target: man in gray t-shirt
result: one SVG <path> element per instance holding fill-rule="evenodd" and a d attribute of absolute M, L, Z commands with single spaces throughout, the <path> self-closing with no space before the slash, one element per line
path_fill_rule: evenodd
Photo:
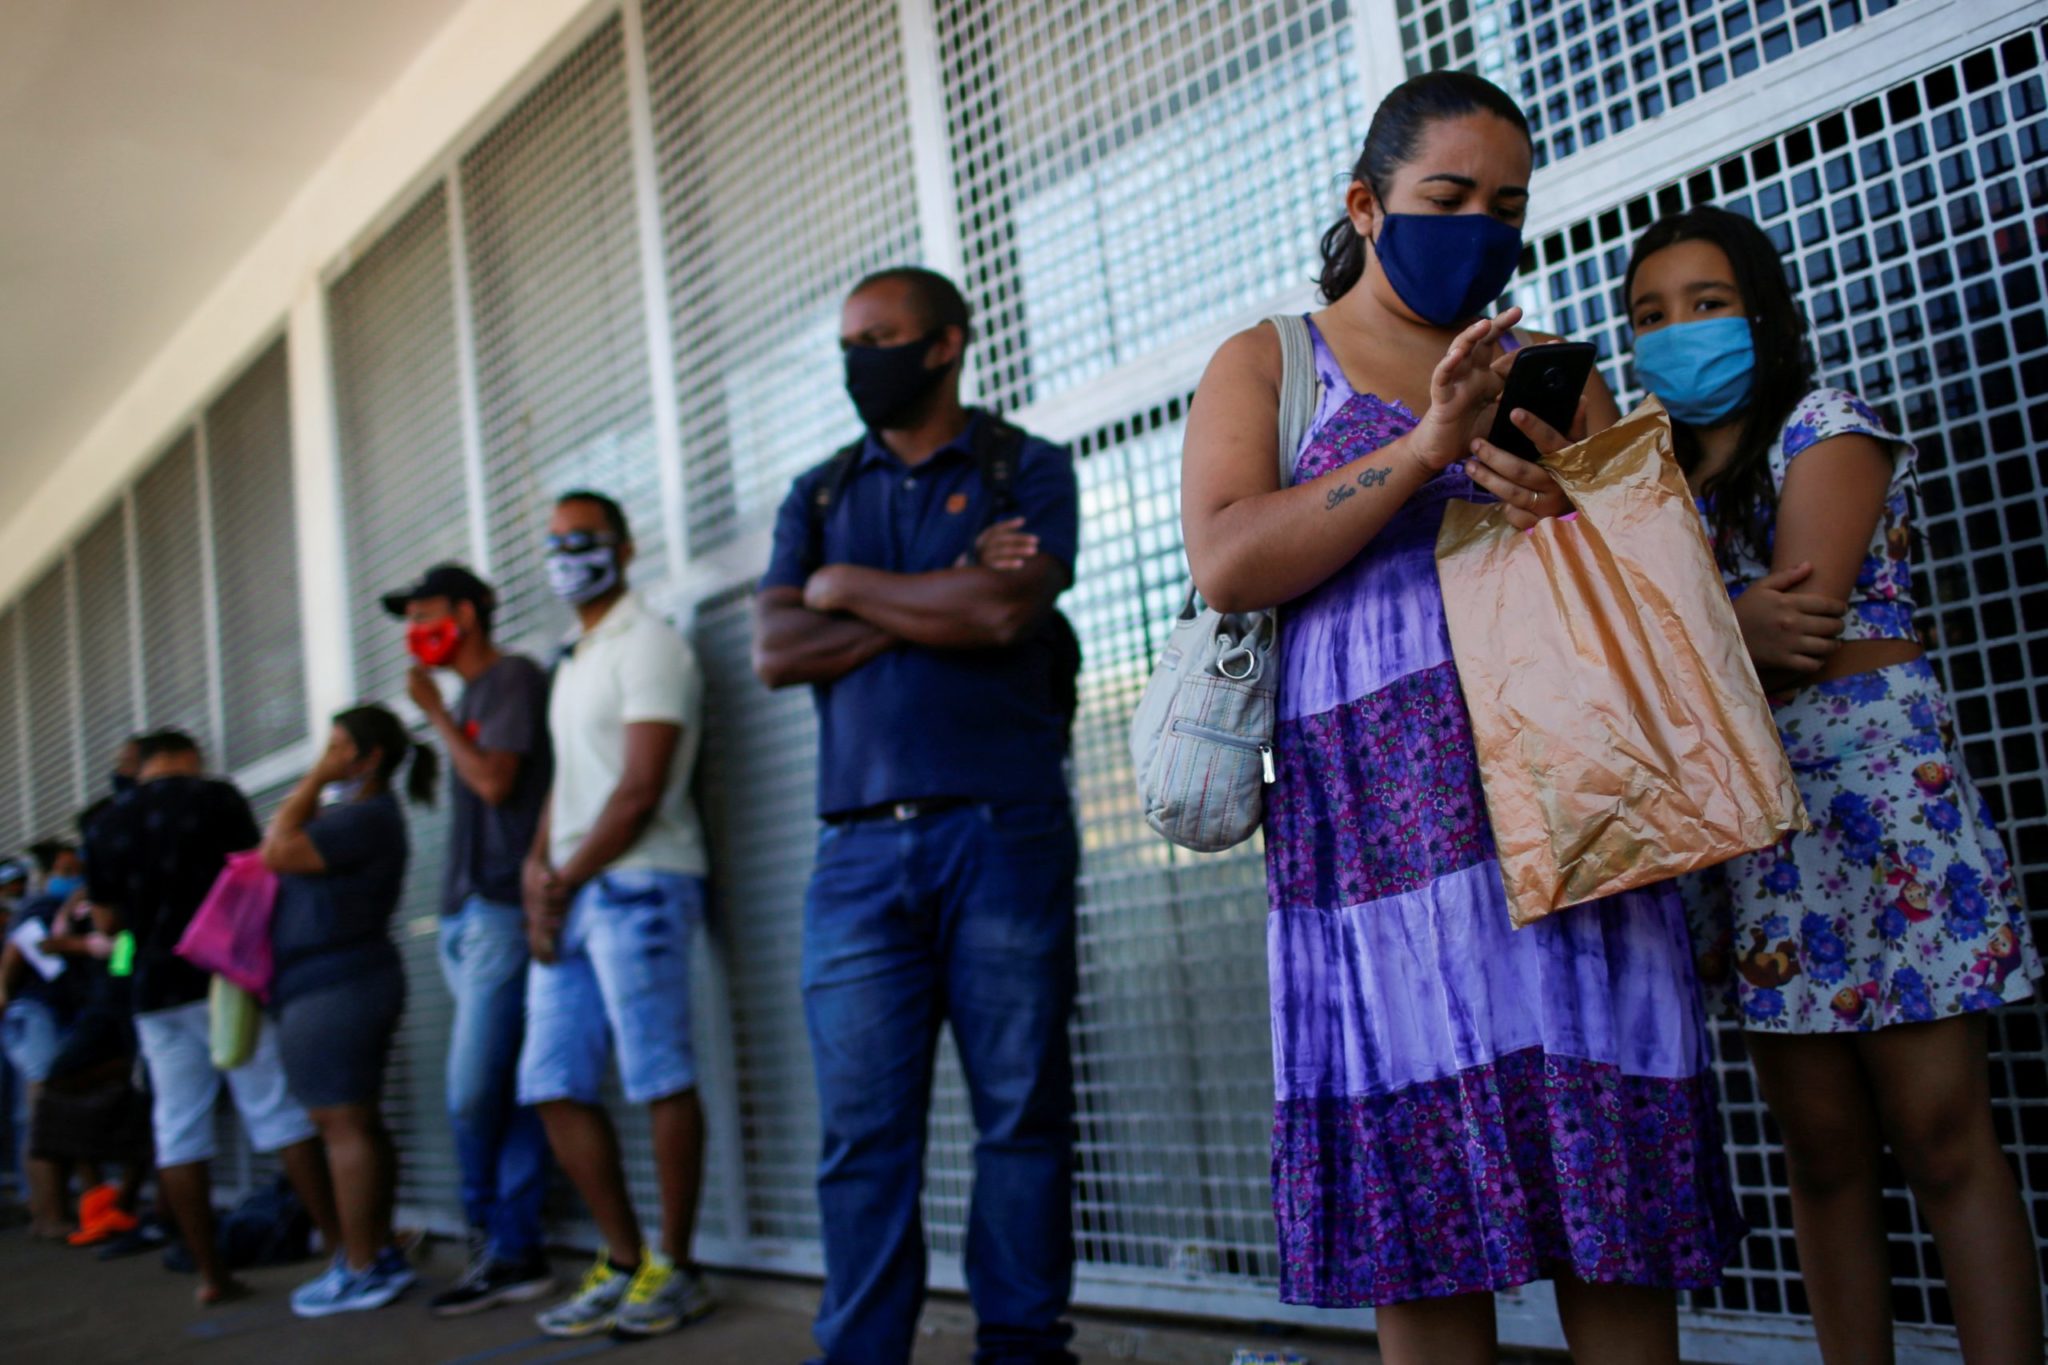
<path fill-rule="evenodd" d="M 521 898 L 521 870 L 550 787 L 552 766 L 546 721 L 548 679 L 532 659 L 498 650 L 489 633 L 496 594 L 459 564 L 432 567 L 417 584 L 383 598 L 385 609 L 406 621 L 406 645 L 414 659 L 407 690 L 441 737 L 454 777 L 440 944 L 441 966 L 456 1007 L 448 1064 L 448 1104 L 462 1173 L 465 1213 L 472 1232 L 469 1273 L 430 1304 L 437 1315 L 452 1316 L 544 1294 L 553 1281 L 542 1251 L 541 1211 L 548 1163 L 547 1138 L 533 1109 L 516 1104 L 516 1066 L 523 1039 L 528 947 Z M 431 673 L 450 669 L 464 681 L 461 696 L 451 710 Z"/>

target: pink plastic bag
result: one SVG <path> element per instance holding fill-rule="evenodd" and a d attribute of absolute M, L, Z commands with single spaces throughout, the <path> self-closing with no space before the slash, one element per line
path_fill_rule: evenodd
<path fill-rule="evenodd" d="M 177 955 L 202 970 L 213 973 L 267 1002 L 273 971 L 271 924 L 279 878 L 265 866 L 258 850 L 230 854 L 223 869 L 174 949 Z"/>

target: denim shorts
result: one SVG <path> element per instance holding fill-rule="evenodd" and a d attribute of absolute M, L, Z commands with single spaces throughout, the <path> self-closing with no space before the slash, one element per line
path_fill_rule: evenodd
<path fill-rule="evenodd" d="M 646 868 L 606 872 L 580 889 L 564 925 L 553 964 L 531 963 L 528 974 L 525 1037 L 518 1068 L 518 1100 L 524 1105 L 566 1100 L 598 1104 L 609 1046 L 616 1042 L 622 1091 L 630 1103 L 646 1103 L 689 1090 L 697 1083 L 691 1040 L 689 967 L 692 936 L 703 915 L 704 881 L 698 877 Z"/>
<path fill-rule="evenodd" d="M 228 1084 L 251 1145 L 257 1152 L 272 1152 L 316 1135 L 310 1117 L 290 1096 L 280 1058 L 275 1026 L 266 1020 L 260 1028 L 254 1053 L 244 1065 L 224 1073 L 214 1067 L 211 1059 L 207 1001 L 198 1002 L 137 1014 L 135 1022 L 153 1093 L 152 1120 L 158 1166 L 169 1167 L 209 1160 L 215 1155 L 214 1108 L 224 1078 Z"/>

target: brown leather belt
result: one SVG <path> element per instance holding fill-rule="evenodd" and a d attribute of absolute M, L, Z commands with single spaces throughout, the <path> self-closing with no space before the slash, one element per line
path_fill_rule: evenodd
<path fill-rule="evenodd" d="M 849 811 L 839 812 L 824 817 L 825 823 L 835 825 L 883 821 L 901 823 L 972 804 L 968 798 L 949 797 L 910 801 L 882 803 Z"/>

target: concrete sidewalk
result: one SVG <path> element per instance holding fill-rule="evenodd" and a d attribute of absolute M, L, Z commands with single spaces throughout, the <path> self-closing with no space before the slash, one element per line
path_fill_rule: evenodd
<path fill-rule="evenodd" d="M 18 1227 L 0 1231 L 0 1361 L 65 1365 L 382 1365 L 539 1365 L 625 1351 L 639 1358 L 727 1365 L 800 1365 L 814 1350 L 808 1327 L 817 1292 L 815 1284 L 748 1276 L 713 1277 L 722 1306 L 714 1315 L 676 1335 L 646 1343 L 553 1341 L 536 1332 L 530 1311 L 511 1307 L 449 1322 L 428 1317 L 423 1300 L 459 1271 L 459 1247 L 438 1242 L 424 1259 L 421 1287 L 387 1309 L 307 1322 L 290 1315 L 288 1292 L 318 1269 L 315 1263 L 247 1272 L 244 1278 L 257 1292 L 250 1298 L 209 1311 L 193 1305 L 194 1277 L 166 1272 L 155 1255 L 102 1264 L 93 1253 L 33 1241 Z M 1360 1343 L 1322 1337 L 1279 1339 L 1249 1326 L 1236 1331 L 1191 1330 L 1184 1325 L 1102 1314 L 1078 1314 L 1075 1348 L 1085 1361 L 1164 1365 L 1227 1365 L 1236 1346 L 1297 1350 L 1317 1365 L 1374 1365 L 1379 1357 Z M 926 1311 L 914 1365 L 967 1365 L 972 1355 L 972 1317 L 960 1299 L 940 1296 Z M 582 1272 L 583 1258 L 562 1256 L 555 1260 L 565 1288 Z"/>

